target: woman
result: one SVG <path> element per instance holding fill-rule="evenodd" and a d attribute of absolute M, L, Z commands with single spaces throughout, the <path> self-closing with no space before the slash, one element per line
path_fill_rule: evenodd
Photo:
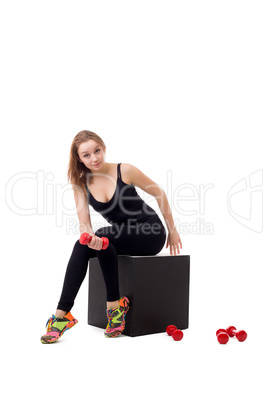
<path fill-rule="evenodd" d="M 126 296 L 120 297 L 118 279 L 118 255 L 155 255 L 161 251 L 166 239 L 166 231 L 156 212 L 136 193 L 135 185 L 156 198 L 168 228 L 167 243 L 166 247 L 170 246 L 170 255 L 180 254 L 181 240 L 175 227 L 171 212 L 166 195 L 162 189 L 133 165 L 125 163 L 107 163 L 105 159 L 106 147 L 102 139 L 95 133 L 85 130 L 78 133 L 73 140 L 71 147 L 68 174 L 68 178 L 72 185 L 80 226 L 80 233 L 86 232 L 92 235 L 92 239 L 87 246 L 83 245 L 77 240 L 74 246 L 66 271 L 62 292 L 55 315 L 49 318 L 47 324 L 47 333 L 41 337 L 41 343 L 53 343 L 61 337 L 65 331 L 69 329 L 78 322 L 72 315 L 70 311 L 74 304 L 75 298 L 86 275 L 89 259 L 97 257 L 101 267 L 106 287 L 108 324 L 104 333 L 106 337 L 114 337 L 120 335 L 125 327 L 125 317 L 129 307 L 129 301 Z M 88 203 L 112 225 L 98 229 L 94 234 L 92 227 Z M 102 237 L 108 237 L 109 245 L 107 249 L 102 250 Z"/>

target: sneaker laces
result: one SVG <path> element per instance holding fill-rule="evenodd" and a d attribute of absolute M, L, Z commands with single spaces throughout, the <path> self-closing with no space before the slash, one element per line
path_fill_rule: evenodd
<path fill-rule="evenodd" d="M 119 307 L 112 309 L 107 310 L 108 320 L 108 324 L 111 329 L 112 325 L 113 318 L 114 318 L 119 314 L 115 315 L 112 315 L 113 312 L 117 311 L 120 307 L 119 305 Z"/>
<path fill-rule="evenodd" d="M 51 327 L 52 327 L 54 323 L 57 319 L 55 315 L 53 314 L 51 318 L 50 316 L 45 326 L 46 327 L 48 326 L 47 330 L 49 331 Z"/>
<path fill-rule="evenodd" d="M 111 329 L 112 321 L 112 314 L 111 316 L 112 312 L 112 309 L 108 309 L 110 310 L 107 310 L 108 320 L 108 324 Z"/>

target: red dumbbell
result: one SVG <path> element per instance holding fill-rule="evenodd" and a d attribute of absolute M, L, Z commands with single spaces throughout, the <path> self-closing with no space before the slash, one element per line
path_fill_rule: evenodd
<path fill-rule="evenodd" d="M 91 241 L 92 237 L 92 236 L 87 233 L 82 233 L 80 237 L 80 244 L 85 245 L 86 245 Z M 103 242 L 102 246 L 102 250 L 105 250 L 109 245 L 109 239 L 105 237 L 103 237 L 101 238 Z"/>
<path fill-rule="evenodd" d="M 183 332 L 180 330 L 179 329 L 175 330 L 172 334 L 172 338 L 176 341 L 180 341 L 183 337 Z"/>
<path fill-rule="evenodd" d="M 229 336 L 232 337 L 236 336 L 236 337 L 240 343 L 246 340 L 247 338 L 247 333 L 243 330 L 238 330 L 233 326 L 231 326 L 227 328 L 226 331 Z"/>
<path fill-rule="evenodd" d="M 174 325 L 169 325 L 166 329 L 167 334 L 170 336 L 172 335 L 175 330 L 177 330 L 177 327 Z"/>
<path fill-rule="evenodd" d="M 218 329 L 216 332 L 217 339 L 220 344 L 226 344 L 229 340 L 229 336 L 226 330 L 224 329 Z"/>
<path fill-rule="evenodd" d="M 172 337 L 175 341 L 180 341 L 183 337 L 183 332 L 181 330 L 177 329 L 178 328 L 174 325 L 169 325 L 166 329 L 167 334 Z"/>

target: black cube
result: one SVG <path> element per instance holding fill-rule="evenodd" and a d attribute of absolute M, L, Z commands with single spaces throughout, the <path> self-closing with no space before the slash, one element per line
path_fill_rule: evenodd
<path fill-rule="evenodd" d="M 130 301 L 130 307 L 126 317 L 126 326 L 123 334 L 133 337 L 143 335 L 165 332 L 167 326 L 171 324 L 176 325 L 180 329 L 188 329 L 189 303 L 190 255 L 177 255 L 175 256 L 158 254 L 153 256 L 136 256 L 118 255 L 119 280 L 120 296 L 127 296 Z M 88 321 L 88 324 L 105 329 L 107 325 L 106 306 L 106 289 L 101 269 L 97 257 L 90 260 L 89 273 Z"/>

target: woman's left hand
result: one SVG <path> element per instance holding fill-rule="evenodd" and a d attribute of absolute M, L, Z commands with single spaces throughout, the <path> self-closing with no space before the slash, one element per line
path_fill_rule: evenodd
<path fill-rule="evenodd" d="M 180 236 L 176 229 L 173 229 L 173 231 L 168 233 L 167 240 L 167 242 L 166 249 L 169 245 L 170 247 L 170 254 L 173 255 L 180 254 L 180 246 L 182 249 L 182 244 Z"/>

